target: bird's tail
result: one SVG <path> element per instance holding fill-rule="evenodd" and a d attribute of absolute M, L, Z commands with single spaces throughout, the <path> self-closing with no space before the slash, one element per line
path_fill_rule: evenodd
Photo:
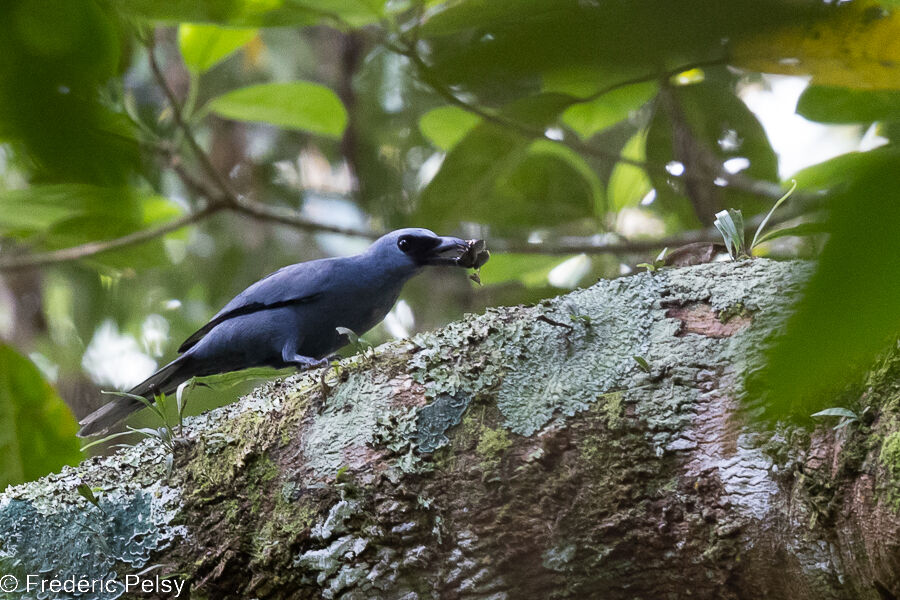
<path fill-rule="evenodd" d="M 133 413 L 145 407 L 144 403 L 134 398 L 120 396 L 93 412 L 80 421 L 81 428 L 77 434 L 80 438 L 107 433 L 109 429 Z M 193 376 L 189 369 L 185 369 L 188 359 L 188 355 L 182 355 L 162 368 L 147 379 L 130 390 L 129 393 L 146 398 L 151 401 L 158 394 L 168 394 L 176 390 L 179 385 Z"/>

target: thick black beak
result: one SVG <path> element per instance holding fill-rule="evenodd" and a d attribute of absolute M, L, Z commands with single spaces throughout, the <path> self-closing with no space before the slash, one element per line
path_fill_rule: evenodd
<path fill-rule="evenodd" d="M 490 255 L 483 240 L 464 240 L 453 237 L 440 237 L 441 243 L 430 251 L 425 260 L 425 264 L 443 266 L 456 266 L 464 268 L 479 268 L 489 259 Z"/>
<path fill-rule="evenodd" d="M 469 250 L 469 245 L 467 241 L 453 237 L 441 237 L 439 245 L 429 251 L 423 262 L 428 265 L 439 266 L 457 266 L 459 259 Z"/>

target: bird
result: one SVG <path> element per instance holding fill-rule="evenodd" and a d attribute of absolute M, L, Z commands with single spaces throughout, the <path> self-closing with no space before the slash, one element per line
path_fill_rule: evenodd
<path fill-rule="evenodd" d="M 477 269 L 490 257 L 483 241 L 439 236 L 425 228 L 406 228 L 390 232 L 379 238 L 361 254 L 308 261 L 283 267 L 249 286 L 225 305 L 211 320 L 185 340 L 178 349 L 180 355 L 130 390 L 129 394 L 153 401 L 158 394 L 169 394 L 191 378 L 257 367 L 312 369 L 329 364 L 327 358 L 349 341 L 337 328 L 346 328 L 361 336 L 382 320 L 391 309 L 407 281 L 428 266 L 454 266 Z M 103 434 L 132 413 L 144 407 L 145 403 L 134 397 L 120 396 L 82 419 L 78 436 L 85 437 Z"/>

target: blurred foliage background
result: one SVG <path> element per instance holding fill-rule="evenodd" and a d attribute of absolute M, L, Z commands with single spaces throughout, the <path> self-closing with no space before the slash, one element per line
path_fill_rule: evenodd
<path fill-rule="evenodd" d="M 629 272 L 667 248 L 722 240 L 712 225 L 719 210 L 739 208 L 751 233 L 794 178 L 799 187 L 772 219 L 779 234 L 753 250 L 758 256 L 818 258 L 817 274 L 751 390 L 772 414 L 806 415 L 821 407 L 821 392 L 844 385 L 900 332 L 900 18 L 895 1 L 734 0 L 730 2 L 633 0 L 205 0 L 191 3 L 153 0 L 6 0 L 0 7 L 0 367 L 0 486 L 31 478 L 80 459 L 74 421 L 105 402 L 99 389 L 126 389 L 172 358 L 179 343 L 244 287 L 284 264 L 359 251 L 381 232 L 404 226 L 425 226 L 444 234 L 486 238 L 494 254 L 477 288 L 461 273 L 429 273 L 412 282 L 385 323 L 367 336 L 373 343 L 432 327 L 489 305 L 528 302 Z M 238 390 L 192 393 L 190 412 L 234 398 Z"/>

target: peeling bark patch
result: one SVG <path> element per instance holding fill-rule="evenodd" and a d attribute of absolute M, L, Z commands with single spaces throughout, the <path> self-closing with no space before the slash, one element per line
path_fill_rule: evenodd
<path fill-rule="evenodd" d="M 425 386 L 413 380 L 413 378 L 407 375 L 403 375 L 392 380 L 393 388 L 393 395 L 391 403 L 391 408 L 411 408 L 424 406 L 427 402 Z"/>
<path fill-rule="evenodd" d="M 444 434 L 449 428 L 459 424 L 466 409 L 469 405 L 470 398 L 467 394 L 458 393 L 454 395 L 441 394 L 430 404 L 420 409 L 417 416 L 417 425 L 416 440 L 418 444 L 418 450 L 423 453 L 431 453 L 448 443 L 450 439 Z"/>
<path fill-rule="evenodd" d="M 771 508 L 772 500 L 778 492 L 778 487 L 770 473 L 771 459 L 763 454 L 753 435 L 746 430 L 735 415 L 739 413 L 737 401 L 717 388 L 734 389 L 733 376 L 727 376 L 728 384 L 722 385 L 721 379 L 726 376 L 706 370 L 699 375 L 701 387 L 707 390 L 698 395 L 692 427 L 682 435 L 692 443 L 682 448 L 690 451 L 690 458 L 686 466 L 686 474 L 690 479 L 713 474 L 721 481 L 724 500 L 743 508 L 742 515 L 760 520 L 765 519 Z"/>
<path fill-rule="evenodd" d="M 724 313 L 717 313 L 708 303 L 693 303 L 688 305 L 670 308 L 665 313 L 665 317 L 679 319 L 683 323 L 676 336 L 681 336 L 692 333 L 714 338 L 723 338 L 730 337 L 752 323 L 752 318 L 747 315 L 739 314 L 723 319 Z"/>

